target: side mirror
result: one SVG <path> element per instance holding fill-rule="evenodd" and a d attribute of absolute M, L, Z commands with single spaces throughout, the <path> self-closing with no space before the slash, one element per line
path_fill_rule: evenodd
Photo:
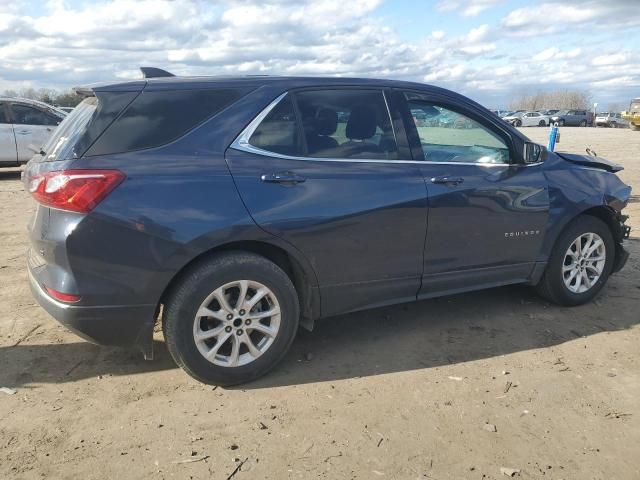
<path fill-rule="evenodd" d="M 525 164 L 533 164 L 543 162 L 546 160 L 547 154 L 547 150 L 544 146 L 531 142 L 525 142 L 524 146 L 523 157 Z"/>

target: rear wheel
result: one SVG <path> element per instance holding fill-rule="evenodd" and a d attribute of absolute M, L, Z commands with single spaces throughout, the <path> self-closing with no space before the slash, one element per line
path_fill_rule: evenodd
<path fill-rule="evenodd" d="M 613 266 L 615 247 L 613 238 L 607 225 L 599 219 L 587 215 L 583 215 L 575 219 L 565 230 L 557 240 L 543 276 L 536 288 L 539 294 L 545 298 L 557 304 L 570 306 L 583 304 L 595 297 L 605 284 L 611 272 Z"/>
<path fill-rule="evenodd" d="M 587 122 L 588 121 L 585 120 L 581 121 L 580 125 L 581 127 L 585 127 L 587 126 Z"/>
<path fill-rule="evenodd" d="M 565 124 L 565 120 L 561 119 L 561 121 L 560 119 L 558 123 L 559 125 L 560 126 L 564 126 Z"/>
<path fill-rule="evenodd" d="M 611 122 L 609 126 L 612 128 L 617 128 L 617 123 L 615 122 Z"/>
<path fill-rule="evenodd" d="M 520 120 L 515 120 L 514 125 L 517 127 L 521 127 L 522 125 L 522 121 Z"/>
<path fill-rule="evenodd" d="M 544 120 L 540 120 L 539 124 L 537 125 L 540 127 L 545 127 L 546 125 L 545 121 Z"/>
<path fill-rule="evenodd" d="M 222 254 L 198 265 L 189 271 L 173 291 L 166 303 L 163 318 L 163 329 L 168 349 L 177 364 L 193 377 L 202 382 L 224 386 L 247 382 L 264 374 L 276 365 L 288 351 L 297 331 L 299 312 L 298 298 L 292 282 L 284 271 L 265 258 L 251 253 L 235 252 Z"/>

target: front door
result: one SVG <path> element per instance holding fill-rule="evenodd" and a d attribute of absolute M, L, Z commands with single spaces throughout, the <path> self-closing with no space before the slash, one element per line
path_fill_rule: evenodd
<path fill-rule="evenodd" d="M 424 257 L 424 278 L 420 295 L 424 297 L 447 291 L 455 291 L 527 280 L 530 274 L 541 248 L 546 226 L 549 206 L 547 183 L 539 165 L 523 165 L 512 147 L 508 134 L 484 119 L 481 113 L 445 100 L 418 94 L 405 93 L 403 97 L 406 101 L 405 114 L 413 117 L 407 123 L 410 139 L 419 143 L 417 150 L 425 159 L 419 166 L 427 185 L 429 201 L 428 231 Z M 420 110 L 428 118 L 421 122 L 414 117 Z"/>
<path fill-rule="evenodd" d="M 0 164 L 6 165 L 17 165 L 16 146 L 13 130 L 13 126 L 10 122 L 6 103 L 0 102 Z"/>
<path fill-rule="evenodd" d="M 14 130 L 16 142 L 18 162 L 26 162 L 34 155 L 34 151 L 28 146 L 31 145 L 36 148 L 40 148 L 47 140 L 61 120 L 52 114 L 43 111 L 33 106 L 14 102 L 11 106 Z"/>
<path fill-rule="evenodd" d="M 426 187 L 419 169 L 411 163 L 398 162 L 402 158 L 382 89 L 340 89 L 306 90 L 282 96 L 257 117 L 227 151 L 227 161 L 242 198 L 256 223 L 268 232 L 285 240 L 303 253 L 314 267 L 321 293 L 323 316 L 401 300 L 415 300 L 420 284 L 427 215 Z"/>

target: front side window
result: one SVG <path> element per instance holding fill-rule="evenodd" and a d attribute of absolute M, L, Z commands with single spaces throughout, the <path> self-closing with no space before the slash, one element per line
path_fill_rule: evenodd
<path fill-rule="evenodd" d="M 57 126 L 61 119 L 30 106 L 18 104 L 13 104 L 12 108 L 14 120 L 14 124 L 25 125 L 52 126 Z"/>
<path fill-rule="evenodd" d="M 506 164 L 510 162 L 509 148 L 502 138 L 474 120 L 460 113 L 448 109 L 431 102 L 415 99 L 408 99 L 408 105 L 415 124 L 426 162 L 445 162 L 491 164 Z M 417 112 L 421 112 L 422 119 L 417 116 Z"/>
<path fill-rule="evenodd" d="M 319 158 L 360 159 L 372 159 L 393 160 L 398 159 L 398 148 L 383 93 L 379 90 L 337 89 L 305 91 L 296 94 L 297 105 L 301 117 L 300 121 L 307 150 L 307 156 Z"/>

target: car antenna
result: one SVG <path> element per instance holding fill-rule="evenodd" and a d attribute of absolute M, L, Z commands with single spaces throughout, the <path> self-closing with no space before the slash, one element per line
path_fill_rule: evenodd
<path fill-rule="evenodd" d="M 153 67 L 140 67 L 140 72 L 141 70 L 144 79 L 151 78 L 170 77 L 174 77 L 175 75 L 165 70 L 159 68 Z"/>

